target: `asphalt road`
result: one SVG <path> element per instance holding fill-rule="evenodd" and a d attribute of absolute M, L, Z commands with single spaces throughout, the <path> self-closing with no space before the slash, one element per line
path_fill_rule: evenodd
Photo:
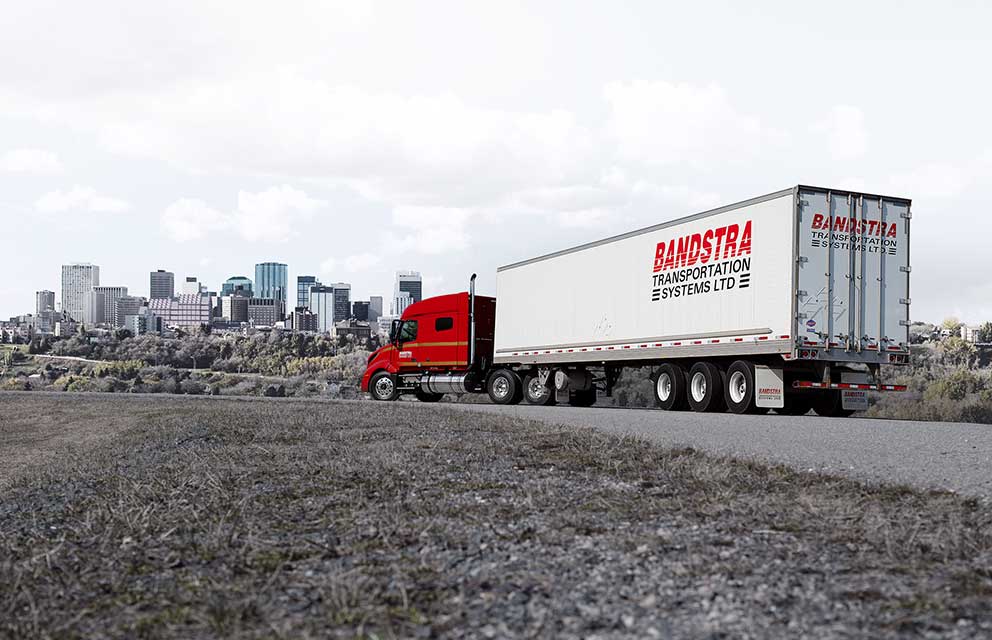
<path fill-rule="evenodd" d="M 553 407 L 446 404 L 459 410 L 489 412 L 571 426 L 586 426 L 614 433 L 640 436 L 668 447 L 688 446 L 707 453 L 788 465 L 800 470 L 842 475 L 869 482 L 905 484 L 919 488 L 949 490 L 965 495 L 992 499 L 992 425 L 841 418 L 732 415 L 638 409 Z"/>

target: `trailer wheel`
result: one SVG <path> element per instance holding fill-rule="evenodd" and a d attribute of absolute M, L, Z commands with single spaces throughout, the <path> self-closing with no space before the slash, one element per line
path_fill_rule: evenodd
<path fill-rule="evenodd" d="M 847 410 L 843 408 L 843 400 L 841 391 L 828 390 L 817 393 L 812 402 L 813 411 L 818 415 L 824 417 L 847 417 L 853 414 L 854 410 Z"/>
<path fill-rule="evenodd" d="M 755 402 L 755 377 L 753 364 L 746 361 L 740 360 L 732 363 L 726 373 L 726 393 L 725 397 L 727 405 L 732 412 L 737 414 L 754 413 L 758 412 Z"/>
<path fill-rule="evenodd" d="M 530 404 L 535 405 L 546 406 L 555 404 L 555 394 L 554 390 L 546 385 L 541 384 L 539 379 L 536 375 L 528 374 L 523 381 L 523 389 L 524 399 Z"/>
<path fill-rule="evenodd" d="M 664 410 L 670 410 L 674 411 L 685 410 L 688 406 L 686 385 L 687 375 L 684 367 L 675 363 L 663 363 L 656 373 L 654 389 L 655 397 L 659 407 Z"/>
<path fill-rule="evenodd" d="M 699 412 L 716 412 L 725 411 L 723 375 L 719 368 L 712 363 L 703 361 L 694 364 L 690 371 L 688 379 L 688 402 L 693 410 Z"/>
<path fill-rule="evenodd" d="M 380 371 L 373 375 L 369 384 L 369 390 L 373 399 L 379 401 L 396 401 L 400 395 L 397 389 L 396 379 L 393 375 L 386 371 Z"/>
<path fill-rule="evenodd" d="M 505 405 L 512 405 L 519 404 L 523 398 L 523 392 L 521 380 L 517 374 L 511 370 L 507 369 L 501 369 L 492 373 L 489 378 L 487 384 L 488 395 L 494 404 Z"/>
<path fill-rule="evenodd" d="M 785 394 L 784 401 L 784 407 L 773 409 L 777 414 L 788 416 L 802 416 L 807 414 L 812 407 L 812 399 L 809 392 L 805 392 L 801 394 Z"/>
<path fill-rule="evenodd" d="M 422 388 L 418 387 L 414 393 L 418 401 L 425 403 L 434 403 L 438 402 L 443 398 L 444 394 L 436 393 L 430 393 L 423 390 Z"/>
<path fill-rule="evenodd" d="M 590 407 L 594 405 L 597 399 L 597 394 L 595 386 L 588 389 L 577 391 L 573 391 L 569 393 L 569 405 L 576 407 Z"/>

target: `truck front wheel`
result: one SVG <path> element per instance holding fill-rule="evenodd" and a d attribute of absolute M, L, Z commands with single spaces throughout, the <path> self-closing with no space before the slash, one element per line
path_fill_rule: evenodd
<path fill-rule="evenodd" d="M 723 374 L 718 367 L 710 362 L 703 361 L 695 363 L 690 371 L 688 379 L 688 400 L 692 409 L 697 412 L 716 412 L 725 411 Z"/>
<path fill-rule="evenodd" d="M 372 376 L 369 385 L 369 390 L 373 399 L 379 401 L 395 401 L 400 395 L 398 391 L 395 377 L 386 371 L 380 371 Z"/>
<path fill-rule="evenodd" d="M 507 369 L 501 369 L 494 372 L 489 378 L 487 386 L 488 395 L 494 404 L 505 405 L 512 405 L 519 404 L 523 398 L 523 386 L 519 377 L 515 372 Z"/>

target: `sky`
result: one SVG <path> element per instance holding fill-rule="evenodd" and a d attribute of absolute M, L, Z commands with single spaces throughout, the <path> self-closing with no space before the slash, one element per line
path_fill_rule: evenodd
<path fill-rule="evenodd" d="M 62 263 L 91 262 L 101 266 L 101 284 L 128 286 L 131 294 L 148 295 L 148 272 L 159 268 L 198 278 L 215 291 L 231 275 L 253 276 L 257 261 L 287 262 L 293 291 L 297 274 L 352 283 L 352 299 L 391 295 L 396 270 L 422 271 L 426 296 L 464 289 L 477 271 L 480 293 L 494 293 L 496 267 L 802 183 L 912 198 L 912 319 L 935 321 L 953 315 L 967 322 L 992 321 L 992 280 L 988 276 L 988 238 L 992 232 L 992 84 L 984 80 L 992 53 L 992 5 L 980 2 L 835 2 L 825 5 L 784 2 L 400 2 L 349 0 L 342 2 L 65 2 L 0 0 L 0 318 L 33 311 L 35 290 L 59 290 Z"/>

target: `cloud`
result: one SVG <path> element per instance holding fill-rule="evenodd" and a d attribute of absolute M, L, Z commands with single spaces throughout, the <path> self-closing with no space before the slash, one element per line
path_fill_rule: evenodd
<path fill-rule="evenodd" d="M 833 107 L 827 115 L 813 126 L 813 131 L 825 135 L 827 142 L 827 147 L 833 160 L 851 160 L 863 156 L 868 150 L 868 133 L 865 124 L 865 117 L 863 112 L 860 108 L 848 105 L 838 105 Z"/>
<path fill-rule="evenodd" d="M 167 236 L 178 242 L 183 242 L 203 239 L 212 233 L 230 229 L 231 221 L 229 216 L 209 206 L 200 200 L 183 198 L 168 206 L 160 218 L 160 226 Z"/>
<path fill-rule="evenodd" d="M 635 81 L 626 83 L 611 83 L 604 88 L 604 96 L 610 109 L 605 131 L 617 149 L 618 156 L 626 161 L 651 166 L 688 163 L 697 167 L 741 163 L 769 145 L 780 145 L 787 139 L 783 133 L 762 124 L 758 117 L 741 113 L 731 102 L 725 90 L 714 83 L 703 86 L 662 81 Z"/>
<path fill-rule="evenodd" d="M 332 257 L 328 258 L 321 263 L 320 268 L 322 274 L 332 275 L 343 270 L 349 273 L 358 273 L 373 269 L 383 262 L 381 256 L 367 252 L 349 256 L 340 261 Z"/>
<path fill-rule="evenodd" d="M 14 173 L 51 174 L 61 173 L 63 169 L 62 163 L 56 153 L 40 149 L 25 148 L 11 150 L 0 156 L 0 171 Z"/>
<path fill-rule="evenodd" d="M 202 239 L 213 233 L 223 232 L 236 234 L 250 242 L 285 242 L 298 234 L 316 211 L 326 206 L 326 202 L 309 197 L 305 192 L 282 184 L 257 193 L 239 191 L 236 210 L 228 213 L 213 208 L 202 201 L 194 199 L 181 199 L 165 208 L 160 218 L 160 227 L 167 236 L 178 242 Z"/>
<path fill-rule="evenodd" d="M 454 251 L 463 251 L 469 247 L 471 240 L 467 227 L 473 213 L 468 209 L 449 207 L 402 206 L 394 208 L 392 220 L 400 235 L 392 235 L 387 240 L 387 245 L 401 251 L 409 250 L 428 255 L 436 255 Z"/>
<path fill-rule="evenodd" d="M 97 213 L 119 213 L 127 211 L 131 208 L 130 204 L 123 200 L 102 195 L 92 188 L 77 185 L 66 191 L 58 190 L 47 193 L 40 197 L 35 203 L 35 210 L 41 213 L 61 213 L 69 211 L 75 211 Z"/>

